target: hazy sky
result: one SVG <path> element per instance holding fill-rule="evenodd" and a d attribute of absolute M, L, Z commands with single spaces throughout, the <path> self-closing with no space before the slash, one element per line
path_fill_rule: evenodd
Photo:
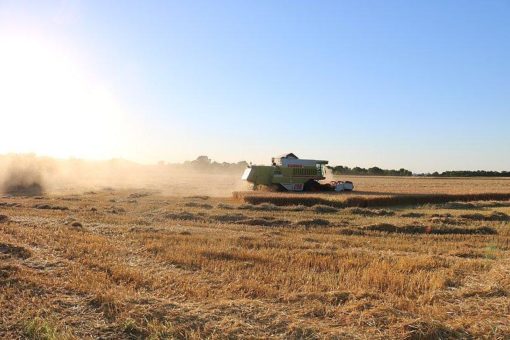
<path fill-rule="evenodd" d="M 219 161 L 246 160 L 266 164 L 274 153 L 293 152 L 302 157 L 328 159 L 334 164 L 409 168 L 414 171 L 457 169 L 481 169 L 510 170 L 510 1 L 108 1 L 0 1 L 0 152 L 29 152 L 60 157 L 82 157 L 99 159 L 121 157 L 141 162 L 180 161 L 205 154 Z"/>

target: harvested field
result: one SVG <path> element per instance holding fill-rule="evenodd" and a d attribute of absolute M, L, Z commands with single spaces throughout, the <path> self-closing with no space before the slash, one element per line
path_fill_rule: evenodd
<path fill-rule="evenodd" d="M 510 205 L 508 201 L 474 194 L 456 193 L 454 202 L 435 202 L 346 208 L 325 203 L 343 201 L 316 195 L 321 202 L 292 201 L 296 205 L 281 205 L 273 201 L 256 204 L 239 199 L 195 196 L 191 197 L 171 197 L 147 190 L 110 190 L 36 197 L 10 196 L 0 198 L 0 226 L 0 334 L 2 338 L 103 338 L 107 339 L 158 338 L 387 338 L 510 338 L 509 308 L 510 284 Z M 273 197 L 273 193 L 256 194 L 252 197 Z"/>

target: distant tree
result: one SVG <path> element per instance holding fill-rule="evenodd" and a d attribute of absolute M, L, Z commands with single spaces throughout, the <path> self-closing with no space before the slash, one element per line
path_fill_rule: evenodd
<path fill-rule="evenodd" d="M 207 156 L 203 155 L 198 157 L 192 161 L 186 161 L 181 164 L 173 164 L 168 166 L 175 168 L 179 168 L 183 167 L 187 169 L 195 172 L 222 173 L 226 173 L 233 172 L 238 173 L 245 169 L 248 163 L 246 161 L 242 161 L 235 163 L 221 162 L 214 161 Z"/>
<path fill-rule="evenodd" d="M 207 156 L 203 155 L 198 157 L 197 158 L 194 162 L 193 160 L 192 163 L 203 165 L 209 164 L 211 163 L 211 159 Z"/>
<path fill-rule="evenodd" d="M 368 172 L 368 170 L 360 167 L 356 167 L 352 169 L 352 174 L 357 174 L 361 175 L 369 173 Z"/>
<path fill-rule="evenodd" d="M 378 167 L 372 167 L 368 169 L 368 174 L 373 175 L 378 175 L 378 176 L 386 174 L 384 173 L 386 172 L 382 169 Z"/>

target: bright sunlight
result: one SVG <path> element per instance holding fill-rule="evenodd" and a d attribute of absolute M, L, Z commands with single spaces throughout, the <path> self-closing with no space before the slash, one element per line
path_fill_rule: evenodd
<path fill-rule="evenodd" d="M 124 135 L 122 111 L 109 90 L 84 67 L 80 60 L 73 58 L 71 53 L 47 41 L 30 36 L 0 35 L 0 115 L 7 118 L 8 125 L 2 129 L 2 143 L 0 143 L 0 152 L 32 152 L 59 157 L 71 157 L 103 158 L 113 154 L 119 154 L 120 145 Z"/>

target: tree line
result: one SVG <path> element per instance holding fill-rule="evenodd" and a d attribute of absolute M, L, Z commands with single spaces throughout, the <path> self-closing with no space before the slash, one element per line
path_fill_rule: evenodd
<path fill-rule="evenodd" d="M 420 176 L 433 177 L 510 177 L 510 171 L 493 171 L 478 170 L 474 171 L 454 171 L 436 172 L 428 174 L 420 174 Z"/>
<path fill-rule="evenodd" d="M 411 176 L 413 175 L 412 171 L 402 168 L 397 170 L 393 169 L 384 169 L 377 167 L 366 168 L 356 167 L 350 168 L 346 166 L 328 166 L 328 169 L 332 171 L 333 174 L 338 175 L 360 175 L 383 176 Z"/>
<path fill-rule="evenodd" d="M 427 173 L 415 174 L 411 171 L 404 168 L 396 169 L 383 169 L 376 166 L 368 168 L 340 166 L 326 166 L 334 175 L 347 175 L 370 176 L 411 176 L 434 177 L 510 177 L 510 171 L 487 171 L 483 170 L 471 171 L 450 171 Z M 166 164 L 160 161 L 160 165 L 165 165 L 173 168 L 184 169 L 200 172 L 224 173 L 227 172 L 240 172 L 249 164 L 245 161 L 232 163 L 224 162 L 217 162 L 212 160 L 207 156 L 199 156 L 197 159 L 178 164 Z"/>
<path fill-rule="evenodd" d="M 328 166 L 327 168 L 335 175 L 357 175 L 364 176 L 362 175 L 377 176 L 413 176 L 412 171 L 402 168 L 397 170 L 393 169 L 384 169 L 377 167 L 366 168 L 356 167 L 350 168 L 346 166 Z M 494 171 L 478 170 L 474 171 L 462 170 L 460 171 L 449 171 L 418 174 L 414 174 L 415 176 L 430 177 L 510 177 L 510 171 Z"/>

